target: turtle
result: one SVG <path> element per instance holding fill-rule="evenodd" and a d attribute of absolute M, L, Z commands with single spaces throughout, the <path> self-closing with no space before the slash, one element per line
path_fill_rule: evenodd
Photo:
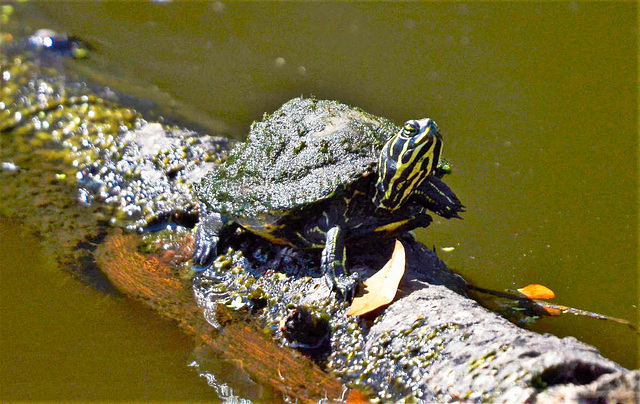
<path fill-rule="evenodd" d="M 225 162 L 204 176 L 199 184 L 193 185 L 200 202 L 200 214 L 192 262 L 197 271 L 206 269 L 216 256 L 219 239 L 231 236 L 238 226 L 272 242 L 297 248 L 321 250 L 321 268 L 328 285 L 340 299 L 350 301 L 358 291 L 361 282 L 359 274 L 346 268 L 346 246 L 371 239 L 396 237 L 416 228 L 427 227 L 432 221 L 429 211 L 445 218 L 459 218 L 465 207 L 441 178 L 450 171 L 440 156 L 443 142 L 437 124 L 430 118 L 408 120 L 400 129 L 388 120 L 335 101 L 299 97 L 292 99 L 271 115 L 265 114 L 264 119 L 251 125 L 247 141 L 234 148 Z"/>

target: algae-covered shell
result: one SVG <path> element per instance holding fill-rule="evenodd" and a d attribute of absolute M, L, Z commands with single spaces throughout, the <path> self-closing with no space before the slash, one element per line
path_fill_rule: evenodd
<path fill-rule="evenodd" d="M 227 161 L 217 169 L 206 176 L 201 185 L 196 187 L 197 196 L 212 210 L 232 218 L 262 218 L 266 216 L 277 217 L 293 209 L 300 208 L 337 196 L 347 185 L 374 172 L 380 152 L 387 139 L 397 132 L 398 127 L 386 119 L 377 117 L 334 101 L 296 98 L 288 102 L 270 116 L 252 125 L 247 141 L 232 151 Z"/>

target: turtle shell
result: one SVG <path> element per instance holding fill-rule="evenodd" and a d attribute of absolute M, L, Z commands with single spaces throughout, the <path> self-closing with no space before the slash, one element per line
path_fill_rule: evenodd
<path fill-rule="evenodd" d="M 270 220 L 279 218 L 294 209 L 304 208 L 324 200 L 342 195 L 351 183 L 374 172 L 380 152 L 385 143 L 399 128 L 387 120 L 334 101 L 317 100 L 309 98 L 294 98 L 270 115 L 265 114 L 264 120 L 252 124 L 247 141 L 234 149 L 226 162 L 207 175 L 196 189 L 198 197 L 206 204 L 207 208 L 230 218 L 245 218 L 257 220 Z"/>

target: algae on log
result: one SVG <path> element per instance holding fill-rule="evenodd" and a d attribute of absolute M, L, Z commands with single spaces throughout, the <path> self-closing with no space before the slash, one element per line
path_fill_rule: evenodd
<path fill-rule="evenodd" d="M 180 242 L 173 243 L 174 249 L 164 249 L 158 254 L 141 254 L 138 250 L 139 237 L 132 235 L 115 235 L 107 238 L 97 251 L 96 256 L 98 264 L 118 290 L 130 297 L 143 303 L 164 317 L 175 321 L 184 332 L 195 336 L 200 345 L 212 349 L 219 355 L 241 363 L 236 365 L 254 381 L 262 385 L 269 386 L 285 395 L 303 402 L 316 402 L 326 397 L 337 400 L 342 395 L 343 387 L 337 379 L 320 370 L 316 364 L 296 351 L 283 349 L 269 336 L 259 329 L 251 316 L 231 312 L 220 303 L 216 308 L 216 318 L 222 329 L 215 329 L 205 321 L 203 315 L 194 302 L 190 286 L 181 280 L 176 268 L 190 258 L 192 238 L 187 235 L 179 238 Z"/>
<path fill-rule="evenodd" d="M 268 302 L 261 315 L 271 327 L 287 315 L 287 307 L 303 307 L 311 312 L 330 314 L 331 353 L 320 360 L 349 387 L 368 392 L 370 396 L 389 402 L 411 397 L 423 402 L 472 401 L 533 402 L 564 396 L 595 398 L 608 394 L 612 396 L 637 394 L 639 371 L 630 372 L 600 355 L 596 349 L 571 337 L 561 339 L 550 335 L 542 335 L 522 329 L 465 296 L 466 282 L 447 268 L 432 251 L 408 236 L 401 238 L 407 253 L 407 268 L 396 301 L 364 320 L 346 316 L 347 307 L 334 299 L 321 277 L 300 276 L 298 266 L 307 264 L 306 252 L 279 247 L 258 259 L 244 257 L 267 249 L 267 243 L 247 233 L 238 237 L 225 255 L 194 284 L 196 299 L 208 320 L 222 294 L 234 300 L 244 300 L 249 307 L 258 290 L 260 299 Z M 352 248 L 350 257 L 364 278 L 374 273 L 390 256 L 392 246 L 375 246 L 380 252 L 374 256 L 371 246 Z M 281 265 L 288 275 L 276 274 L 268 269 L 283 261 L 286 256 L 286 263 Z M 614 390 L 603 392 L 599 385 L 615 386 Z M 286 343 L 284 336 L 276 331 L 275 338 Z"/>

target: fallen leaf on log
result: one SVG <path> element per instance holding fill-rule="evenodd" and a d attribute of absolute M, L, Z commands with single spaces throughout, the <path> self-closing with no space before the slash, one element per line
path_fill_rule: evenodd
<path fill-rule="evenodd" d="M 517 289 L 517 291 L 526 297 L 530 299 L 551 299 L 555 297 L 555 293 L 550 289 L 543 285 L 537 284 L 530 284 L 523 288 Z"/>
<path fill-rule="evenodd" d="M 396 239 L 394 250 L 391 258 L 382 269 L 365 281 L 366 293 L 362 296 L 355 297 L 351 305 L 347 315 L 352 316 L 357 316 L 365 314 L 392 302 L 396 294 L 400 282 L 405 271 L 406 261 L 404 248 L 401 242 Z"/>

